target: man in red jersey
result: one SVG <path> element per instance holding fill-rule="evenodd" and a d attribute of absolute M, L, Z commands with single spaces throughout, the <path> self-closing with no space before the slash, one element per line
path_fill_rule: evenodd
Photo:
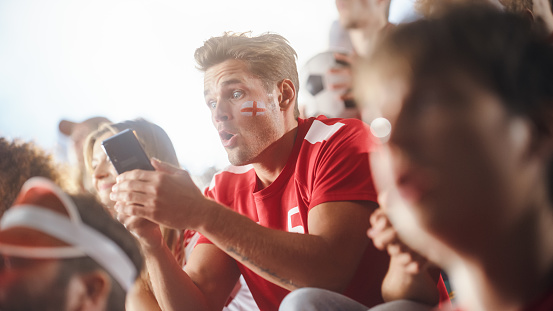
<path fill-rule="evenodd" d="M 153 160 L 156 171 L 133 171 L 121 174 L 111 196 L 119 213 L 133 216 L 125 218 L 125 223 L 139 238 L 142 244 L 156 297 L 163 310 L 221 310 L 240 275 L 244 276 L 260 310 L 276 310 L 284 296 L 292 289 L 309 286 L 338 291 L 368 306 L 382 302 L 381 285 L 388 266 L 389 258 L 386 253 L 376 249 L 366 235 L 371 214 L 377 206 L 367 158 L 370 149 L 368 132 L 360 120 L 314 118 L 298 119 L 297 99 L 298 81 L 294 51 L 283 37 L 272 33 L 250 38 L 246 35 L 227 34 L 207 40 L 195 56 L 201 70 L 205 71 L 204 86 L 205 101 L 232 166 L 216 175 L 204 194 L 195 186 L 186 172 Z M 141 217 L 175 228 L 196 230 L 203 235 L 191 256 L 183 272 L 163 244 L 157 227 L 145 225 Z"/>

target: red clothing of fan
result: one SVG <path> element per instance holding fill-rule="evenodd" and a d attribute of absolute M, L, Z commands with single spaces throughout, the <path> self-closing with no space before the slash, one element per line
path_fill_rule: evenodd
<path fill-rule="evenodd" d="M 353 119 L 329 119 L 320 117 L 305 120 L 299 119 L 298 133 L 291 153 L 284 169 L 275 181 L 267 188 L 256 191 L 257 177 L 252 166 L 236 167 L 232 166 L 215 176 L 211 185 L 205 192 L 207 196 L 268 228 L 299 233 L 309 233 L 308 222 L 308 211 L 319 204 L 332 201 L 376 201 L 377 197 L 372 181 L 368 161 L 368 154 L 370 147 L 369 131 L 361 121 Z M 388 267 L 389 257 L 385 252 L 378 251 L 370 242 L 349 286 L 344 294 L 368 306 L 373 306 L 382 302 L 380 285 Z M 281 301 L 289 291 L 267 281 L 238 262 L 240 269 L 257 303 L 261 310 L 277 310 Z M 197 243 L 210 243 L 203 235 Z"/>

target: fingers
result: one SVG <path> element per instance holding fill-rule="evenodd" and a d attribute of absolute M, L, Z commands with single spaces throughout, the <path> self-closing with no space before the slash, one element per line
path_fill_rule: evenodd
<path fill-rule="evenodd" d="M 128 219 L 122 215 L 143 217 L 148 219 L 152 219 L 157 192 L 154 186 L 150 183 L 137 180 L 123 180 L 114 185 L 110 194 L 110 199 L 116 202 L 114 206 L 115 211 L 118 213 L 118 218 L 124 224 L 126 224 L 122 221 L 128 221 Z"/>
<path fill-rule="evenodd" d="M 346 67 L 331 67 L 328 71 L 328 73 L 338 75 L 350 76 L 352 75 L 352 71 L 350 68 Z"/>
<path fill-rule="evenodd" d="M 392 259 L 393 264 L 402 266 L 406 273 L 412 274 L 416 274 L 421 272 L 424 265 L 424 260 L 417 254 L 411 251 L 406 248 L 401 247 L 401 246 L 397 244 L 388 248 L 388 251 Z"/>
<path fill-rule="evenodd" d="M 136 216 L 145 218 L 150 219 L 152 218 L 152 210 L 142 205 L 136 204 L 131 204 L 120 201 L 118 201 L 114 206 L 114 208 L 118 214 L 120 214 L 130 216 Z"/>
<path fill-rule="evenodd" d="M 151 249 L 159 247 L 163 245 L 161 232 L 158 225 L 144 218 L 122 214 L 118 214 L 117 218 L 133 236 L 135 236 L 140 243 L 143 248 Z"/>
<path fill-rule="evenodd" d="M 175 211 L 182 211 L 183 205 L 187 206 L 199 200 L 205 199 L 186 171 L 179 169 L 155 159 L 153 159 L 152 164 L 157 171 L 146 171 L 136 170 L 119 175 L 117 179 L 117 184 L 113 186 L 110 199 L 116 202 L 114 207 L 117 212 L 123 214 L 142 217 L 155 223 L 165 225 L 169 227 L 177 226 L 178 227 L 184 226 L 182 220 L 186 218 L 183 213 L 178 213 Z"/>
<path fill-rule="evenodd" d="M 160 186 L 163 179 L 162 173 L 150 171 L 136 170 L 120 174 L 117 179 L 117 184 L 112 187 L 112 191 L 110 195 L 110 200 L 118 202 L 122 202 L 126 204 L 136 204 L 144 206 L 152 206 L 154 203 L 159 193 Z"/>
<path fill-rule="evenodd" d="M 138 217 L 120 213 L 117 214 L 117 219 L 129 232 L 133 233 L 134 231 L 141 221 L 148 221 L 143 218 Z"/>
<path fill-rule="evenodd" d="M 117 221 L 118 221 L 126 227 L 127 227 L 127 223 L 126 223 L 132 216 L 127 215 L 125 214 L 117 213 L 116 216 Z"/>
<path fill-rule="evenodd" d="M 118 184 L 125 181 L 151 181 L 156 179 L 156 175 L 160 174 L 154 171 L 138 170 L 139 169 L 136 170 L 128 171 L 121 174 L 116 177 L 116 180 Z"/>
<path fill-rule="evenodd" d="M 342 53 L 334 53 L 335 60 L 338 62 L 347 66 L 351 66 L 351 65 L 354 61 L 354 57 L 351 55 L 346 54 Z"/>
<path fill-rule="evenodd" d="M 329 87 L 332 90 L 340 90 L 344 89 L 349 90 L 351 86 L 351 82 L 348 81 L 344 83 L 338 83 L 330 84 Z"/>
<path fill-rule="evenodd" d="M 157 171 L 158 171 L 166 173 L 173 174 L 185 172 L 185 171 L 170 164 L 165 162 L 163 162 L 156 158 L 151 158 L 151 163 Z"/>
<path fill-rule="evenodd" d="M 139 181 L 127 181 L 116 184 L 112 187 L 112 191 L 110 194 L 110 199 L 113 201 L 122 201 L 142 204 L 146 203 L 148 197 L 146 194 L 154 193 L 156 192 L 153 188 L 153 186 Z"/>
<path fill-rule="evenodd" d="M 368 235 L 372 240 L 376 248 L 380 249 L 381 250 L 385 250 L 390 244 L 397 243 L 398 239 L 397 238 L 397 234 L 394 229 L 387 228 L 387 229 L 379 231 L 372 229 L 368 230 Z"/>
<path fill-rule="evenodd" d="M 372 214 L 370 218 L 371 228 L 367 231 L 367 235 L 372 239 L 375 246 L 376 247 L 381 250 L 385 250 L 390 244 L 398 243 L 399 241 L 396 230 L 392 226 L 387 217 L 381 208 L 379 208 Z"/>
<path fill-rule="evenodd" d="M 117 220 L 123 224 L 128 230 L 132 232 L 139 228 L 153 224 L 152 222 L 144 218 L 122 214 L 118 214 L 117 216 Z"/>
<path fill-rule="evenodd" d="M 388 218 L 383 209 L 381 208 L 382 207 L 378 208 L 371 214 L 370 219 L 370 223 L 375 232 L 379 232 L 384 230 L 392 226 L 388 219 Z"/>
<path fill-rule="evenodd" d="M 327 81 L 329 88 L 333 90 L 344 89 L 352 89 L 353 79 L 352 72 L 350 68 L 334 67 L 328 70 L 328 75 L 329 77 Z"/>
<path fill-rule="evenodd" d="M 348 90 L 348 91 L 340 96 L 340 99 L 344 101 L 351 100 L 355 100 L 355 97 L 352 91 L 350 90 Z"/>
<path fill-rule="evenodd" d="M 352 88 L 353 80 L 353 76 L 351 68 L 347 67 L 332 67 L 327 71 L 328 77 L 328 88 L 332 90 L 342 90 L 346 91 L 346 92 Z"/>

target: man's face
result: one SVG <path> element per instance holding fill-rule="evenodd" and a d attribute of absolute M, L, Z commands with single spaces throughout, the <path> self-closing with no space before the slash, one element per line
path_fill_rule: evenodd
<path fill-rule="evenodd" d="M 374 0 L 336 0 L 336 5 L 339 15 L 339 19 L 342 26 L 346 29 L 354 29 L 361 28 L 365 27 L 373 14 L 374 14 L 375 8 Z"/>
<path fill-rule="evenodd" d="M 64 310 L 66 305 L 67 288 L 67 284 L 61 280 L 59 276 L 60 266 L 60 261 L 55 259 L 31 259 L 0 255 L 0 310 L 19 311 L 60 310 Z"/>
<path fill-rule="evenodd" d="M 241 61 L 231 59 L 211 67 L 206 71 L 204 79 L 204 87 L 205 101 L 212 114 L 212 121 L 220 136 L 221 141 L 228 155 L 229 161 L 234 165 L 243 165 L 263 161 L 263 152 L 272 144 L 284 135 L 285 131 L 284 124 L 284 115 L 278 104 L 278 95 L 276 87 L 269 93 L 265 88 L 261 80 L 248 71 L 246 64 Z"/>
<path fill-rule="evenodd" d="M 364 120 L 370 124 L 375 117 L 383 117 L 391 123 L 391 132 L 386 143 L 381 146 L 381 159 L 376 153 L 371 160 L 380 192 L 393 189 L 398 196 L 395 201 L 403 204 L 392 204 L 386 207 L 393 224 L 408 244 L 424 253 L 428 250 L 428 241 L 416 237 L 430 235 L 458 249 L 485 247 L 486 243 L 482 236 L 489 236 L 488 232 L 505 232 L 515 219 L 521 218 L 521 203 L 530 192 L 530 175 L 525 163 L 525 148 L 528 144 L 530 128 L 524 119 L 509 114 L 494 93 L 478 84 L 461 70 L 453 70 L 447 74 L 437 74 L 432 77 L 421 77 L 409 78 L 401 74 L 392 74 L 374 79 L 375 87 L 368 96 L 379 108 L 365 109 Z M 389 184 L 383 184 L 381 180 L 387 180 Z"/>

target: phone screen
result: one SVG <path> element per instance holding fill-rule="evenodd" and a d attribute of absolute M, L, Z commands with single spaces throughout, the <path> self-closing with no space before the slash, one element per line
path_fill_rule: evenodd
<path fill-rule="evenodd" d="M 129 129 L 123 131 L 103 141 L 102 142 L 102 146 L 108 157 L 115 168 L 118 174 L 135 169 L 148 170 L 155 170 L 151 164 L 149 159 L 133 131 Z"/>

